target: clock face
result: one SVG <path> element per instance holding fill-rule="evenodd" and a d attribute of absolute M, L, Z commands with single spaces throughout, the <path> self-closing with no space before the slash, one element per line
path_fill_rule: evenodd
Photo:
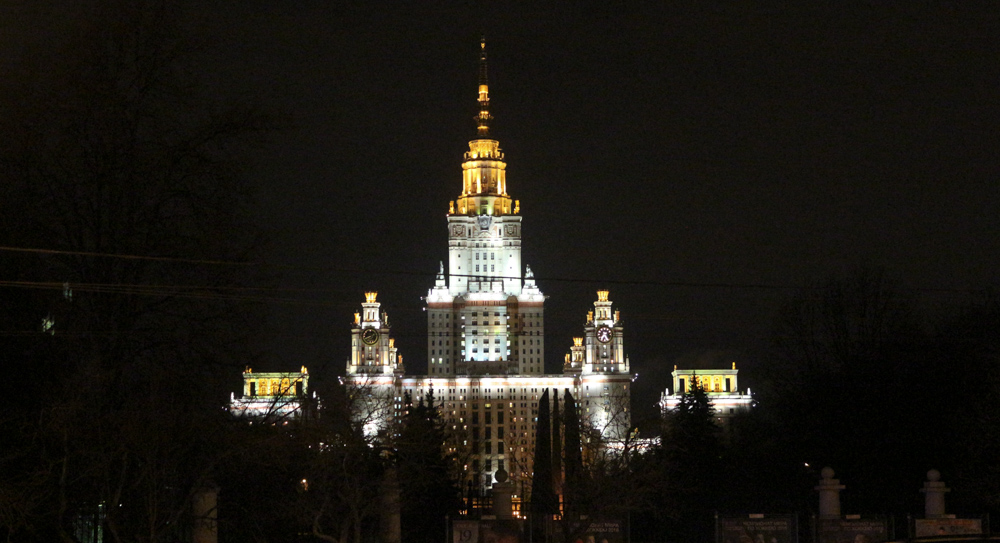
<path fill-rule="evenodd" d="M 361 337 L 363 342 L 368 345 L 374 345 L 378 340 L 380 336 L 379 332 L 373 328 L 367 328 L 362 332 Z"/>
<path fill-rule="evenodd" d="M 603 343 L 608 343 L 613 336 L 613 332 L 611 328 L 606 325 L 602 325 L 597 329 L 596 334 L 598 340 Z"/>

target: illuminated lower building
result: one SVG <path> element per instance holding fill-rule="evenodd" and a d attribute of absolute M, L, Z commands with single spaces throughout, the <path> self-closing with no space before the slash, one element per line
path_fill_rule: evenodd
<path fill-rule="evenodd" d="M 605 290 L 600 292 L 586 320 L 582 337 L 575 338 L 560 374 L 545 374 L 544 299 L 530 268 L 521 263 L 522 220 L 519 203 L 507 192 L 506 165 L 498 141 L 491 138 L 485 42 L 481 49 L 478 97 L 477 135 L 464 156 L 461 193 L 447 206 L 448 266 L 442 263 L 425 300 L 428 323 L 426 376 L 405 376 L 401 356 L 397 355 L 386 314 L 380 312 L 375 293 L 366 293 L 366 300 L 351 329 L 351 352 L 344 382 L 365 407 L 356 412 L 368 435 L 391 435 L 393 424 L 403 412 L 406 396 L 415 402 L 433 393 L 465 465 L 467 479 L 487 489 L 499 467 L 505 468 L 517 488 L 531 478 L 537 403 L 545 388 L 558 399 L 561 412 L 565 390 L 575 397 L 590 443 L 610 444 L 624 439 L 630 427 L 629 405 L 631 376 L 623 342 L 624 327 Z"/>
<path fill-rule="evenodd" d="M 309 375 L 306 367 L 302 366 L 298 373 L 255 373 L 248 366 L 243 373 L 243 394 L 241 398 L 230 397 L 229 412 L 240 418 L 278 423 L 299 419 L 308 415 L 313 408 L 318 408 L 319 400 L 314 396 L 311 400 L 308 396 L 308 385 Z"/>
<path fill-rule="evenodd" d="M 344 383 L 351 388 L 357 420 L 368 436 L 390 438 L 395 424 L 406 408 L 405 397 L 416 402 L 432 393 L 446 423 L 457 453 L 464 461 L 467 478 L 486 488 L 493 482 L 493 475 L 501 466 L 509 473 L 513 482 L 530 481 L 538 401 L 545 389 L 550 389 L 550 397 L 558 398 L 560 412 L 565 412 L 564 393 L 568 390 L 575 399 L 583 425 L 584 440 L 594 448 L 620 448 L 630 429 L 630 386 L 632 379 L 623 344 L 623 329 L 618 312 L 612 313 L 607 291 L 599 291 L 594 311 L 589 311 L 583 337 L 576 337 L 560 374 L 524 374 L 513 371 L 494 373 L 486 371 L 444 376 L 404 376 L 401 358 L 397 354 L 387 321 L 357 318 L 351 330 L 352 346 Z M 365 316 L 379 314 L 375 293 L 366 293 Z"/>
<path fill-rule="evenodd" d="M 669 388 L 661 396 L 660 405 L 663 410 L 670 410 L 675 409 L 684 393 L 690 392 L 693 384 L 698 383 L 714 406 L 716 419 L 720 425 L 725 426 L 729 419 L 741 411 L 749 410 L 753 402 L 750 391 L 743 392 L 739 389 L 737 380 L 738 372 L 734 361 L 730 369 L 678 369 L 676 364 L 672 373 L 673 381 L 673 394 Z"/>

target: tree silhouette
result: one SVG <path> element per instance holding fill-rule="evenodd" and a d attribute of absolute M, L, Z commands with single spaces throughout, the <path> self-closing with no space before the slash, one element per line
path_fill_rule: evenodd
<path fill-rule="evenodd" d="M 583 469 L 581 438 L 580 434 L 581 430 L 579 415 L 575 399 L 567 388 L 564 392 L 564 410 L 565 444 L 565 473 L 564 500 L 566 504 L 567 513 L 580 511 L 581 489 L 581 478 L 584 474 Z"/>
<path fill-rule="evenodd" d="M 534 470 L 531 491 L 531 510 L 536 528 L 541 526 L 542 519 L 557 512 L 556 496 L 553 487 L 551 424 L 551 419 L 548 389 L 545 388 L 538 402 L 538 418 L 535 428 Z"/>
<path fill-rule="evenodd" d="M 438 406 L 434 405 L 433 391 L 429 391 L 425 397 L 421 397 L 416 405 L 409 404 L 400 424 L 399 435 L 395 442 L 394 454 L 401 495 L 400 503 L 402 535 L 403 541 L 435 543 L 440 540 L 441 530 L 447 515 L 456 515 L 460 508 L 460 489 L 456 481 L 453 457 L 445 452 L 447 437 Z"/>
<path fill-rule="evenodd" d="M 0 148 L 2 246 L 21 249 L 4 278 L 32 291 L 0 294 L 25 310 L 17 341 L 2 347 L 5 368 L 33 369 L 23 402 L 10 403 L 0 426 L 12 453 L 0 459 L 4 470 L 17 466 L 18 520 L 4 523 L 12 540 L 73 540 L 79 519 L 96 517 L 108 540 L 176 540 L 190 524 L 188 505 L 195 491 L 209 484 L 220 457 L 232 453 L 219 427 L 228 423 L 219 405 L 233 376 L 256 357 L 254 336 L 261 319 L 259 307 L 238 294 L 253 274 L 250 267 L 225 265 L 219 262 L 249 260 L 256 232 L 249 213 L 249 189 L 231 154 L 266 129 L 262 118 L 198 95 L 201 87 L 185 75 L 189 40 L 180 31 L 176 14 L 166 3 L 122 1 L 90 7 L 29 11 L 41 17 L 25 26 L 60 29 L 49 38 L 26 46 L 10 68 L 18 75 L 0 88 L 1 128 L 10 136 Z"/>
<path fill-rule="evenodd" d="M 942 390 L 937 381 L 940 368 L 932 359 L 930 340 L 911 302 L 898 283 L 881 270 L 863 269 L 846 276 L 822 281 L 791 298 L 782 310 L 776 326 L 774 345 L 761 372 L 765 378 L 758 390 L 761 415 L 776 425 L 780 445 L 774 462 L 788 465 L 789 472 L 785 479 L 796 479 L 795 470 L 805 466 L 834 466 L 840 476 L 864 485 L 855 506 L 866 513 L 908 513 L 911 498 L 902 490 L 927 471 L 929 458 L 947 459 L 941 453 L 941 445 L 950 441 L 925 431 L 927 423 L 948 432 L 947 402 L 913 402 L 914 397 L 940 397 Z"/>
<path fill-rule="evenodd" d="M 557 389 L 552 389 L 555 391 L 553 396 L 552 423 L 552 459 L 551 463 L 553 475 L 553 487 L 554 493 L 557 497 L 563 493 L 563 464 L 562 459 L 564 454 L 562 436 L 562 419 L 559 408 L 559 397 Z"/>
<path fill-rule="evenodd" d="M 692 378 L 689 390 L 684 392 L 677 406 L 666 414 L 665 431 L 660 441 L 664 452 L 664 461 L 658 468 L 664 470 L 669 487 L 665 489 L 674 496 L 668 501 L 675 504 L 680 508 L 666 516 L 685 519 L 673 527 L 674 531 L 684 534 L 685 539 L 693 541 L 708 541 L 711 534 L 711 523 L 712 513 L 718 506 L 717 498 L 722 481 L 720 429 L 716 424 L 714 407 L 707 393 L 697 378 Z"/>

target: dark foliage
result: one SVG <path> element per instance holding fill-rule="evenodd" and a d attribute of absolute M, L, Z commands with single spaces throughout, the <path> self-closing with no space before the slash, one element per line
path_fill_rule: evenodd
<path fill-rule="evenodd" d="M 694 378 L 689 391 L 684 394 L 675 410 L 667 414 L 664 433 L 661 442 L 664 462 L 661 466 L 665 473 L 669 491 L 672 495 L 666 502 L 675 504 L 676 510 L 664 518 L 674 517 L 683 520 L 670 526 L 670 531 L 686 541 L 710 541 L 712 515 L 719 505 L 718 498 L 724 479 L 721 475 L 723 450 L 720 440 L 720 429 L 716 423 L 714 406 L 698 380 Z"/>
<path fill-rule="evenodd" d="M 560 414 L 558 389 L 554 389 L 553 397 L 552 422 L 552 457 L 551 464 L 553 476 L 553 490 L 555 495 L 562 495 L 563 483 L 563 445 L 562 418 Z"/>
<path fill-rule="evenodd" d="M 229 154 L 265 129 L 260 117 L 212 103 L 182 73 L 187 46 L 172 9 L 154 2 L 112 2 L 101 7 L 27 10 L 44 38 L 25 46 L 0 90 L 4 143 L 0 148 L 0 245 L 4 245 L 4 287 L 1 291 L 5 335 L 0 353 L 4 367 L 31 375 L 5 392 L 0 428 L 5 437 L 5 453 L 0 459 L 0 522 L 13 540 L 72 540 L 75 519 L 103 507 L 105 540 L 177 540 L 191 524 L 187 508 L 193 492 L 209 483 L 220 458 L 231 453 L 219 400 L 227 396 L 227 381 L 253 360 L 253 339 L 260 308 L 233 294 L 250 280 L 250 268 L 207 263 L 245 260 L 255 243 L 246 186 Z"/>
<path fill-rule="evenodd" d="M 779 322 L 776 344 L 764 374 L 766 378 L 760 397 L 760 414 L 775 426 L 781 459 L 790 471 L 808 465 L 816 469 L 830 464 L 843 479 L 853 481 L 855 492 L 844 500 L 846 510 L 905 515 L 915 505 L 916 497 L 903 489 L 918 486 L 930 463 L 943 461 L 942 440 L 927 428 L 949 432 L 947 409 L 939 402 L 914 400 L 939 395 L 930 339 L 920 325 L 912 303 L 901 295 L 899 288 L 881 272 L 863 270 L 848 278 L 826 281 L 789 302 Z"/>
<path fill-rule="evenodd" d="M 401 493 L 401 510 L 402 540 L 406 543 L 435 543 L 440 541 L 444 528 L 446 516 L 456 516 L 460 507 L 460 489 L 455 479 L 454 458 L 444 450 L 447 439 L 439 409 L 434 404 L 434 393 L 429 391 L 425 398 L 420 398 L 416 405 L 410 405 L 403 418 L 394 452 Z"/>
<path fill-rule="evenodd" d="M 535 427 L 535 437 L 534 470 L 531 491 L 531 511 L 534 518 L 538 520 L 547 515 L 551 515 L 557 512 L 557 499 L 553 487 L 551 421 L 551 415 L 548 389 L 545 389 L 540 397 L 538 405 L 538 420 Z"/>
<path fill-rule="evenodd" d="M 581 429 L 578 409 L 574 398 L 568 389 L 564 393 L 564 413 L 563 417 L 565 432 L 565 475 L 564 500 L 569 510 L 579 510 L 583 498 L 581 494 L 582 478 L 584 474 L 582 457 L 581 436 Z"/>

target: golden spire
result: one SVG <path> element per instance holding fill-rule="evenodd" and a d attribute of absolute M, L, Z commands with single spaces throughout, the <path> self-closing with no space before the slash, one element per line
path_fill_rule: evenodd
<path fill-rule="evenodd" d="M 487 58 L 485 36 L 481 37 L 481 45 L 479 69 L 479 76 L 478 99 L 480 106 L 480 111 L 477 117 L 478 135 L 481 139 L 489 137 L 489 124 L 492 119 L 489 113 L 488 78 L 487 73 Z"/>
<path fill-rule="evenodd" d="M 517 214 L 514 204 L 507 191 L 506 184 L 504 156 L 499 147 L 499 142 L 491 138 L 489 129 L 492 118 L 489 111 L 486 44 L 484 36 L 480 43 L 480 66 L 478 96 L 480 111 L 476 118 L 477 126 L 477 138 L 469 142 L 469 151 L 464 154 L 462 192 L 455 202 L 454 214 L 477 216 L 483 215 L 498 216 Z"/>

